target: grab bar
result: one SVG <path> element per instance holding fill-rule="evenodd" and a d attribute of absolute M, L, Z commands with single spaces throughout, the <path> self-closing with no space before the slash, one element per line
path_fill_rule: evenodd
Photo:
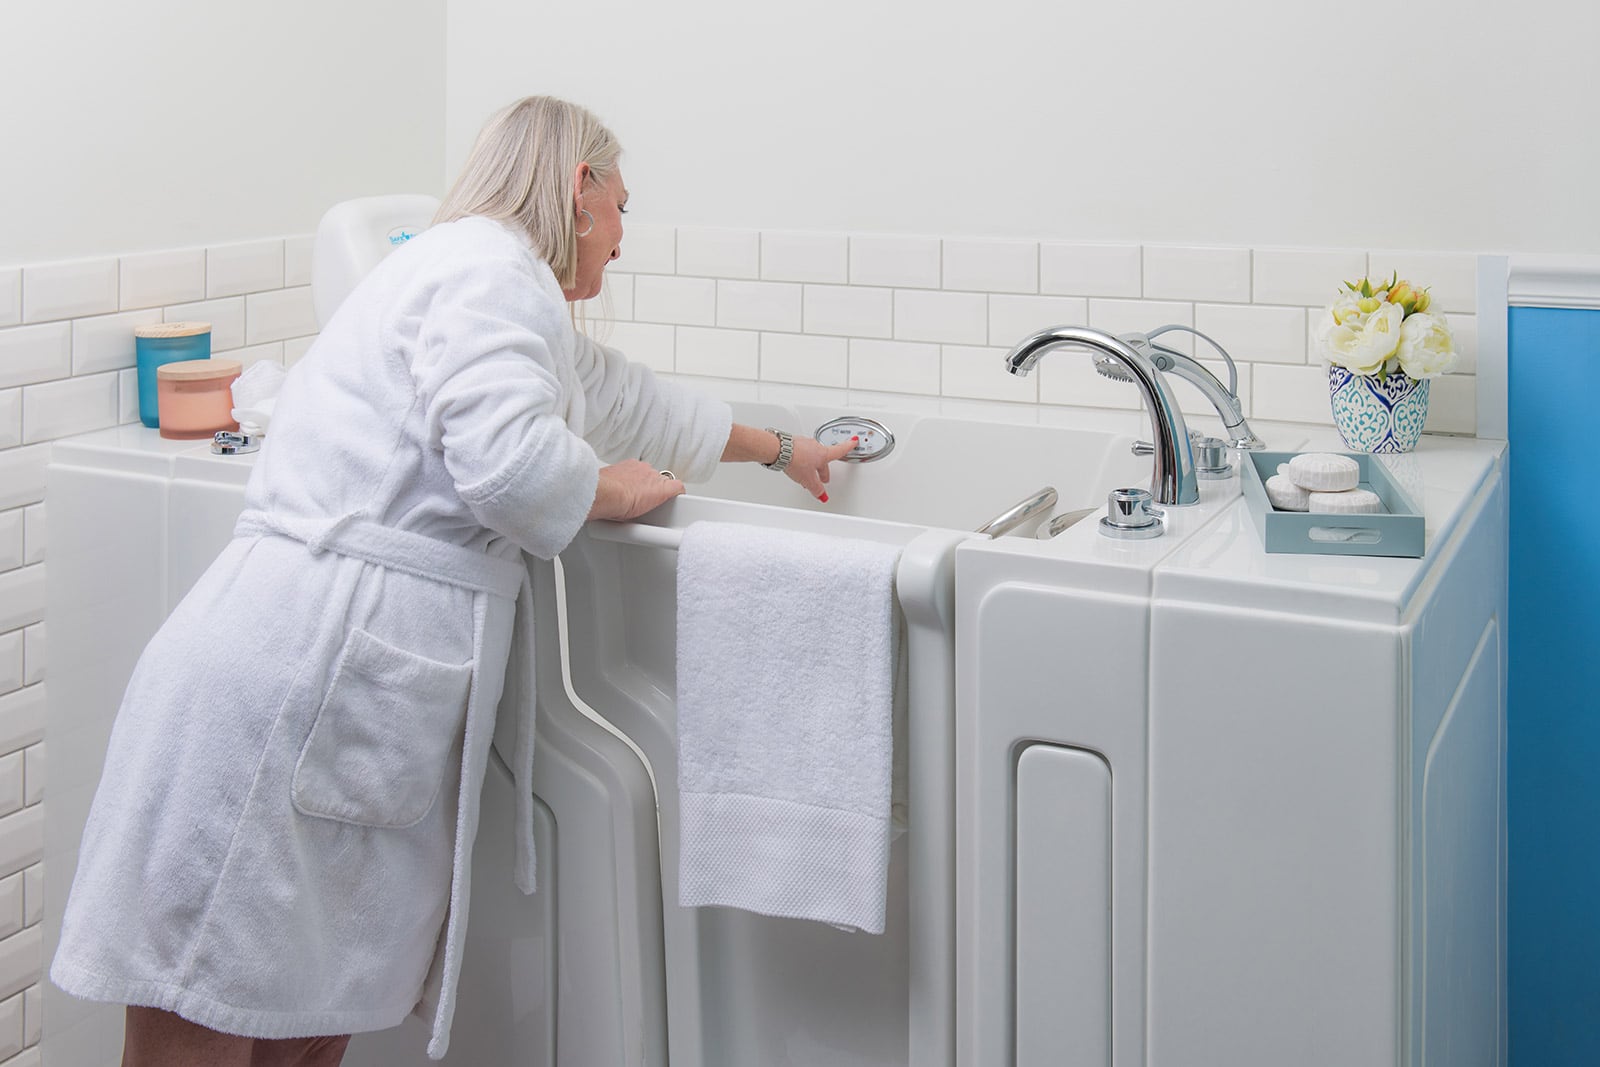
<path fill-rule="evenodd" d="M 1058 493 L 1054 487 L 1047 486 L 1019 502 L 978 528 L 976 533 L 993 537 L 999 537 L 1020 525 L 1039 513 L 1053 507 L 1057 503 Z"/>

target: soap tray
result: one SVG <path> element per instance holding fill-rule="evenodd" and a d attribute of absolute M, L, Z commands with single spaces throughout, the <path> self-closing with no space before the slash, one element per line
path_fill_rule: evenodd
<path fill-rule="evenodd" d="M 1256 528 L 1267 552 L 1408 557 L 1422 557 L 1425 550 L 1424 517 L 1419 506 L 1394 480 L 1375 456 L 1362 453 L 1335 453 L 1353 459 L 1360 467 L 1359 486 L 1374 491 L 1388 512 L 1384 514 L 1334 514 L 1279 511 L 1272 506 L 1266 494 L 1265 481 L 1299 452 L 1242 451 L 1240 483 Z"/>

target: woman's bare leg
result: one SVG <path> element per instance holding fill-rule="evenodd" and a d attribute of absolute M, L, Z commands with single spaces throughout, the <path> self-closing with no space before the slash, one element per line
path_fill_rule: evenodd
<path fill-rule="evenodd" d="M 248 1067 L 338 1067 L 350 1039 L 349 1035 L 275 1040 L 256 1039 Z"/>
<path fill-rule="evenodd" d="M 126 1009 L 124 1046 L 122 1067 L 250 1067 L 253 1039 L 218 1032 L 191 1022 L 171 1012 L 147 1007 L 130 1006 Z"/>
<path fill-rule="evenodd" d="M 153 1008 L 129 1006 L 126 1011 L 125 1035 L 122 1067 L 339 1067 L 350 1035 L 267 1040 L 228 1035 L 191 1022 L 171 1012 Z"/>

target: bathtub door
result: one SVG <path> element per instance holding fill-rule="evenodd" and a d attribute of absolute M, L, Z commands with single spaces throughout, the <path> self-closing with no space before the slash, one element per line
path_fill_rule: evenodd
<path fill-rule="evenodd" d="M 603 541 L 584 533 L 561 555 L 570 675 L 575 695 L 641 752 L 651 768 L 660 818 L 660 852 L 670 1063 L 692 1067 L 727 1067 L 846 1064 L 862 1067 L 940 1067 L 953 1061 L 953 967 L 949 924 L 938 921 L 950 881 L 948 851 L 926 846 L 919 861 L 939 869 L 926 880 L 913 879 L 919 832 L 927 842 L 954 841 L 943 813 L 954 791 L 946 789 L 892 846 L 886 932 L 879 936 L 844 932 L 819 923 L 761 916 L 735 909 L 678 907 L 678 836 L 675 685 L 676 551 L 669 547 Z M 934 749 L 948 733 L 949 715 L 929 714 L 927 729 Z M 682 499 L 675 511 L 738 509 L 738 505 Z M 952 566 L 954 538 L 937 539 L 938 566 Z M 884 536 L 913 540 L 922 531 L 902 527 Z M 930 771 L 920 784 L 937 793 L 937 774 Z M 750 521 L 736 510 L 716 517 Z M 768 508 L 757 511 L 781 517 L 791 512 Z"/>

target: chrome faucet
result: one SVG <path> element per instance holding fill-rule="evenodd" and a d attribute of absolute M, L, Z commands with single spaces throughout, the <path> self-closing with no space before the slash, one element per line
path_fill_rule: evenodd
<path fill-rule="evenodd" d="M 1151 491 L 1160 505 L 1179 505 L 1197 503 L 1199 495 L 1188 428 L 1167 384 L 1151 359 L 1123 340 L 1099 330 L 1077 326 L 1057 326 L 1034 333 L 1017 344 L 1004 358 L 1008 373 L 1025 377 L 1047 349 L 1063 346 L 1087 347 L 1118 363 L 1141 392 L 1155 437 Z"/>
<path fill-rule="evenodd" d="M 1119 338 L 1149 359 L 1159 371 L 1172 373 L 1194 384 L 1215 407 L 1227 433 L 1229 447 L 1245 450 L 1261 450 L 1266 445 L 1254 434 L 1242 412 L 1242 406 L 1236 391 L 1236 372 L 1233 361 L 1226 351 L 1212 339 L 1187 326 L 1168 325 L 1146 334 L 1122 334 Z M 1175 329 L 1193 333 L 1213 346 L 1222 357 L 1228 367 L 1229 383 L 1225 385 L 1202 364 L 1181 352 L 1154 342 L 1155 337 Z M 1103 377 L 1120 382 L 1135 381 L 1120 364 L 1104 356 L 1096 356 L 1095 368 Z"/>

